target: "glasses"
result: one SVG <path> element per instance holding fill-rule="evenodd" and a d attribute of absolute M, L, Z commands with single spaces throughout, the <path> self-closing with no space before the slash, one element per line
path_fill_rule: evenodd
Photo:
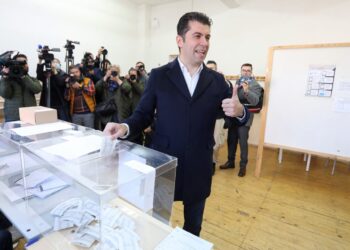
<path fill-rule="evenodd" d="M 249 73 L 253 71 L 251 70 L 241 69 L 243 70 L 240 71 L 245 72 Z"/>

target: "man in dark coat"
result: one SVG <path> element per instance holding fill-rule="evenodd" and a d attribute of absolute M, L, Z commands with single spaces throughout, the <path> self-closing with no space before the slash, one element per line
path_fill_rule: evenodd
<path fill-rule="evenodd" d="M 199 237 L 206 198 L 210 195 L 212 176 L 212 157 L 214 142 L 213 138 L 215 122 L 218 116 L 241 117 L 239 118 L 230 118 L 235 122 L 242 124 L 249 118 L 249 114 L 240 102 L 237 96 L 237 88 L 233 89 L 233 94 L 229 96 L 229 88 L 225 81 L 223 75 L 207 68 L 203 63 L 209 48 L 210 31 L 211 21 L 204 13 L 192 12 L 184 15 L 180 18 L 177 27 L 178 34 L 176 39 L 180 52 L 179 57 L 172 62 L 159 68 L 152 70 L 147 86 L 138 106 L 133 115 L 121 124 L 111 123 L 106 126 L 105 133 L 110 135 L 114 138 L 121 137 L 140 131 L 151 124 L 156 109 L 157 115 L 154 126 L 154 132 L 151 144 L 152 148 L 178 158 L 175 188 L 175 200 L 183 201 L 185 222 L 184 229 Z"/>

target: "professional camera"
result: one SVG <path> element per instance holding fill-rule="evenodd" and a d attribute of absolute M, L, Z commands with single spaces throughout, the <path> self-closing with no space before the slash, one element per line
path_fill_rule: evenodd
<path fill-rule="evenodd" d="M 78 44 L 79 46 L 80 42 L 76 41 L 66 40 L 66 45 L 63 47 L 65 48 L 69 51 L 73 51 L 75 49 L 75 45 L 72 44 Z"/>
<path fill-rule="evenodd" d="M 17 52 L 13 57 L 14 51 L 8 51 L 0 55 L 0 74 L 2 74 L 10 78 L 20 78 L 26 74 L 24 67 L 26 63 L 25 61 L 18 61 L 14 59 L 19 53 Z M 9 68 L 9 72 L 5 74 L 3 73 L 2 72 L 3 67 L 5 67 Z"/>
<path fill-rule="evenodd" d="M 50 49 L 47 45 L 43 46 L 39 45 L 37 51 L 38 53 L 39 51 L 39 59 L 44 60 L 45 68 L 46 71 L 51 71 L 51 62 L 54 58 L 54 56 L 52 53 L 48 53 L 51 51 L 52 52 L 60 52 L 60 49 L 58 48 L 54 48 Z"/>
<path fill-rule="evenodd" d="M 239 84 L 241 84 L 245 82 L 249 84 L 253 79 L 253 77 L 241 77 L 239 80 Z"/>
<path fill-rule="evenodd" d="M 111 74 L 111 76 L 115 77 L 118 76 L 118 72 L 116 71 L 112 71 Z"/>
<path fill-rule="evenodd" d="M 68 81 L 69 85 L 71 85 L 75 83 L 76 81 L 77 83 L 77 81 L 76 77 L 72 76 L 69 76 Z"/>

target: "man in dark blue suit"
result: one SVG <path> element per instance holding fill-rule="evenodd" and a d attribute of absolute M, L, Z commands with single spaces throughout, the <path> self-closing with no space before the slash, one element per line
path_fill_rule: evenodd
<path fill-rule="evenodd" d="M 204 13 L 192 12 L 182 16 L 178 22 L 176 41 L 180 51 L 179 57 L 167 65 L 152 70 L 145 90 L 137 108 L 131 117 L 125 120 L 123 124 L 108 123 L 104 132 L 114 138 L 120 137 L 125 138 L 129 135 L 143 130 L 151 124 L 156 110 L 157 116 L 154 126 L 154 132 L 151 145 L 153 149 L 172 155 L 178 158 L 175 189 L 175 200 L 183 201 L 184 207 L 184 229 L 199 237 L 206 198 L 210 195 L 212 176 L 212 157 L 214 142 L 213 136 L 216 117 L 226 115 L 233 123 L 244 124 L 249 117 L 249 113 L 239 101 L 236 87 L 229 95 L 229 88 L 226 83 L 223 75 L 207 68 L 203 62 L 207 54 L 209 47 L 211 21 Z"/>

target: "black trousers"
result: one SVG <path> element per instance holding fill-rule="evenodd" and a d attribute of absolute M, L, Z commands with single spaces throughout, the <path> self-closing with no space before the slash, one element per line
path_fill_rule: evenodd
<path fill-rule="evenodd" d="M 12 236 L 10 232 L 6 230 L 0 230 L 0 250 L 13 250 L 12 240 Z"/>
<path fill-rule="evenodd" d="M 228 146 L 228 161 L 234 163 L 235 159 L 238 142 L 239 142 L 240 146 L 241 153 L 240 156 L 240 168 L 246 168 L 246 166 L 248 162 L 248 145 L 249 131 L 250 127 L 246 126 L 239 126 L 233 125 L 228 128 L 227 144 Z"/>
<path fill-rule="evenodd" d="M 200 235 L 201 227 L 203 219 L 203 215 L 205 206 L 205 199 L 197 202 L 185 203 L 184 201 L 184 218 L 185 220 L 183 228 L 184 230 L 193 234 L 194 235 L 198 236 Z"/>

